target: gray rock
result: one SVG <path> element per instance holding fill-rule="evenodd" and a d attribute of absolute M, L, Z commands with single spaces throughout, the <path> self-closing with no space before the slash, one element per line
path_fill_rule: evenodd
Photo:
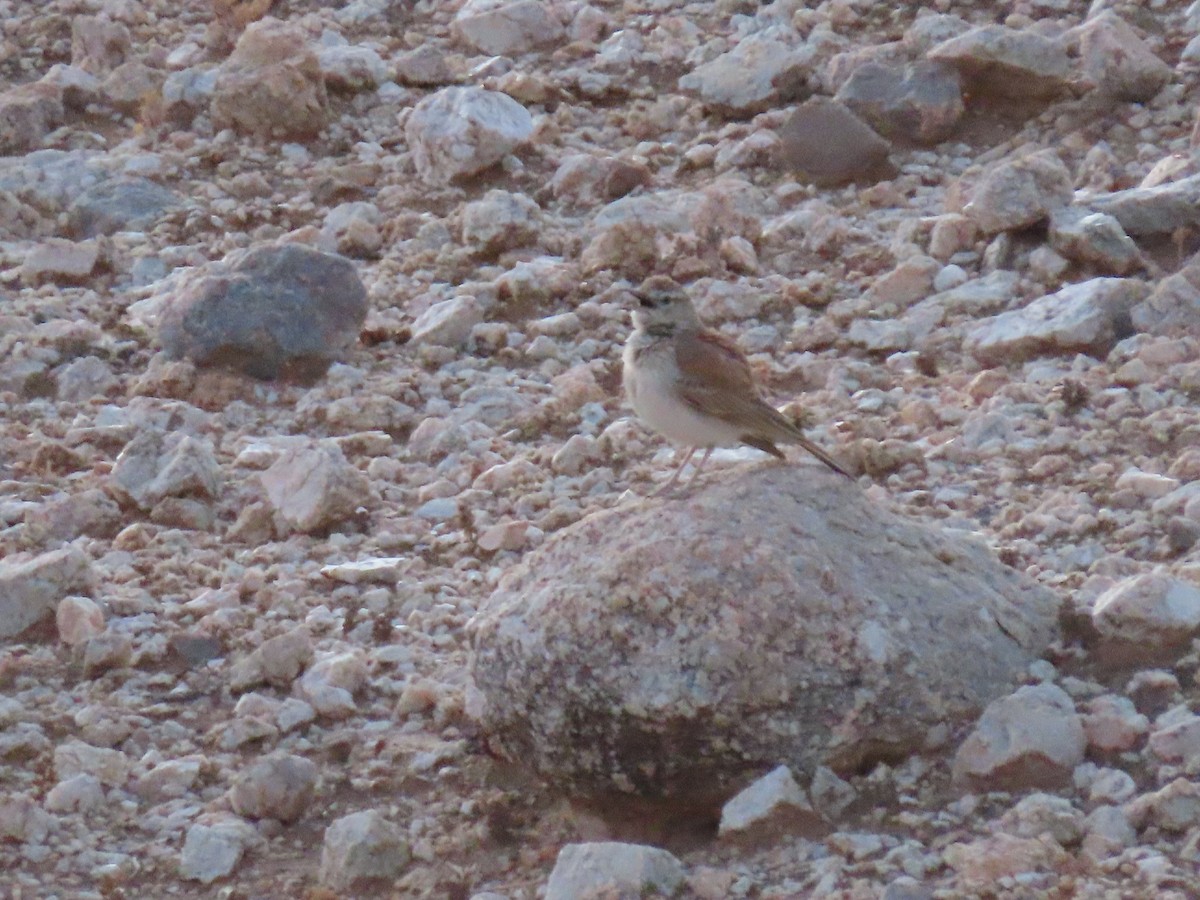
<path fill-rule="evenodd" d="M 1054 150 L 1046 150 L 1003 162 L 989 169 L 972 191 L 971 200 L 963 210 L 979 227 L 984 235 L 1024 228 L 1045 220 L 1054 211 L 1070 203 L 1073 195 L 1072 177 Z"/>
<path fill-rule="evenodd" d="M 186 835 L 180 858 L 180 873 L 184 878 L 207 884 L 232 873 L 248 848 L 261 843 L 261 839 L 250 824 L 235 818 L 226 816 L 212 819 L 211 823 L 198 823 L 191 826 Z"/>
<path fill-rule="evenodd" d="M 238 776 L 229 793 L 231 806 L 237 814 L 253 819 L 274 819 L 284 823 L 291 823 L 300 819 L 309 808 L 317 781 L 317 767 L 311 760 L 288 753 L 276 753 L 258 761 Z"/>
<path fill-rule="evenodd" d="M 470 245 L 479 253 L 493 256 L 505 250 L 530 245 L 536 242 L 541 224 L 541 210 L 533 200 L 523 194 L 491 189 L 482 199 L 467 204 L 463 211 L 462 233 L 464 242 Z"/>
<path fill-rule="evenodd" d="M 953 67 L 936 62 L 923 61 L 902 67 L 871 63 L 859 66 L 837 92 L 836 98 L 883 135 L 897 139 L 926 144 L 938 143 L 951 135 L 964 111 L 960 77 Z"/>
<path fill-rule="evenodd" d="M 821 834 L 829 830 L 824 824 L 786 766 L 779 766 L 746 787 L 723 805 L 719 826 L 719 837 L 747 840 L 751 835 L 766 836 L 776 839 L 790 833 Z"/>
<path fill-rule="evenodd" d="M 1200 336 L 1200 257 L 1193 257 L 1181 270 L 1158 281 L 1144 301 L 1134 308 L 1131 317 L 1134 328 L 1140 331 L 1158 334 L 1183 333 Z"/>
<path fill-rule="evenodd" d="M 210 111 L 215 128 L 231 128 L 243 133 L 285 138 L 303 138 L 317 135 L 325 128 L 328 102 L 324 75 L 319 60 L 304 31 L 297 26 L 268 17 L 249 25 L 241 35 L 233 53 L 220 67 L 213 93 Z"/>
<path fill-rule="evenodd" d="M 1186 778 L 1181 777 L 1173 780 L 1157 791 L 1142 796 L 1129 803 L 1126 808 L 1132 822 L 1141 826 L 1153 825 L 1164 831 L 1179 834 L 1200 825 L 1200 785 Z"/>
<path fill-rule="evenodd" d="M 370 47 L 340 45 L 321 48 L 318 53 L 319 66 L 328 89 L 348 93 L 354 93 L 375 90 L 388 79 L 387 67 L 377 52 Z"/>
<path fill-rule="evenodd" d="M 972 714 L 1003 690 L 1044 647 L 1056 630 L 1053 595 L 997 563 L 983 547 L 899 518 L 867 501 L 856 486 L 811 468 L 762 466 L 727 474 L 695 490 L 683 505 L 641 501 L 590 517 L 556 534 L 506 575 L 471 623 L 473 684 L 468 702 L 495 748 L 579 796 L 638 794 L 721 804 L 748 773 L 781 763 L 806 776 L 823 764 L 850 770 L 879 753 L 901 754 L 921 746 L 930 727 Z M 694 547 L 705 546 L 707 563 L 696 560 Z M 846 710 L 845 719 L 830 719 L 830 710 Z"/>
<path fill-rule="evenodd" d="M 453 74 L 443 52 L 433 45 L 425 44 L 420 47 L 397 55 L 392 61 L 396 79 L 403 84 L 418 86 L 438 86 L 450 83 L 453 79 Z"/>
<path fill-rule="evenodd" d="M 673 896 L 685 880 L 682 864 L 668 851 L 656 847 L 614 842 L 566 844 L 560 851 L 546 888 L 544 900 L 579 900 L 592 896 L 643 897 L 648 889 L 660 895 Z"/>
<path fill-rule="evenodd" d="M 356 514 L 360 507 L 368 506 L 372 500 L 370 483 L 366 476 L 347 460 L 339 445 L 331 440 L 322 440 L 310 446 L 288 448 L 260 477 L 273 511 L 277 530 L 284 534 L 295 532 L 310 533 L 328 529 Z"/>
<path fill-rule="evenodd" d="M 71 205 L 68 211 L 70 232 L 76 237 L 89 238 L 121 231 L 148 231 L 165 216 L 183 205 L 181 198 L 171 190 L 145 178 L 123 177 L 104 180 L 85 190 Z"/>
<path fill-rule="evenodd" d="M 975 728 L 956 752 L 952 769 L 954 777 L 958 782 L 979 791 L 1016 791 L 1034 788 L 1056 788 L 1068 783 L 1075 767 L 1083 761 L 1086 742 L 1083 727 L 1070 696 L 1051 682 L 1024 687 L 989 704 Z"/>
<path fill-rule="evenodd" d="M 412 150 L 414 162 L 421 176 L 445 182 L 477 174 L 499 162 L 513 150 L 529 140 L 533 133 L 533 119 L 521 104 L 504 94 L 475 87 L 447 87 L 425 98 L 413 109 L 404 130 Z"/>
<path fill-rule="evenodd" d="M 642 163 L 626 161 L 616 157 L 595 156 L 588 154 L 576 153 L 564 157 L 550 182 L 550 189 L 556 199 L 561 199 L 578 206 L 591 206 L 619 199 L 637 188 L 649 184 L 651 177 L 650 169 Z"/>
<path fill-rule="evenodd" d="M 178 71 L 169 73 L 164 81 L 162 88 L 163 113 L 166 119 L 174 124 L 186 126 L 191 123 L 197 114 L 207 109 L 215 92 L 219 70 L 215 67 L 191 67 Z"/>
<path fill-rule="evenodd" d="M 53 85 L 37 82 L 10 88 L 0 94 L 0 155 L 23 154 L 40 146 L 44 138 L 63 121 L 64 111 L 61 89 Z"/>
<path fill-rule="evenodd" d="M 229 687 L 235 691 L 241 691 L 265 682 L 282 689 L 290 689 L 292 683 L 312 661 L 314 654 L 311 636 L 306 626 L 299 626 L 269 639 L 250 654 L 234 664 L 229 676 Z"/>
<path fill-rule="evenodd" d="M 124 63 L 132 47 L 132 38 L 129 30 L 125 25 L 106 16 L 77 15 L 71 18 L 71 64 L 94 75 L 105 75 Z"/>
<path fill-rule="evenodd" d="M 95 241 L 74 242 L 63 239 L 51 239 L 31 248 L 21 266 L 21 276 L 24 281 L 35 284 L 45 281 L 65 284 L 84 282 L 96 268 L 100 258 L 100 248 Z"/>
<path fill-rule="evenodd" d="M 1091 267 L 1104 274 L 1126 275 L 1142 267 L 1144 262 L 1139 249 L 1114 216 L 1102 213 L 1096 213 L 1071 206 L 1058 209 L 1051 214 L 1049 232 L 1050 245 L 1065 257 Z"/>
<path fill-rule="evenodd" d="M 1200 628 L 1200 587 L 1161 572 L 1149 572 L 1119 582 L 1097 598 L 1092 611 L 1092 621 L 1100 635 L 1110 646 L 1104 651 L 1106 656 L 1119 655 L 1123 660 L 1141 663 L 1170 662 L 1188 647 L 1191 639 Z"/>
<path fill-rule="evenodd" d="M 1136 237 L 1171 234 L 1181 227 L 1190 227 L 1200 224 L 1200 174 L 1152 187 L 1140 187 L 1082 198 L 1079 202 L 1094 211 L 1113 215 L 1129 235 Z"/>
<path fill-rule="evenodd" d="M 1106 10 L 1078 27 L 1076 33 L 1084 74 L 1104 94 L 1116 100 L 1130 102 L 1144 102 L 1150 100 L 1171 80 L 1172 69 L 1156 55 L 1125 21 L 1110 10 Z"/>
<path fill-rule="evenodd" d="M 1085 827 L 1083 814 L 1073 806 L 1070 800 L 1045 793 L 1038 792 L 1022 798 L 1015 807 L 1002 816 L 999 825 L 1001 831 L 1020 837 L 1034 838 L 1047 833 L 1060 845 L 1069 846 L 1079 843 L 1083 836 Z"/>
<path fill-rule="evenodd" d="M 948 63 L 956 67 L 963 77 L 970 95 L 1024 101 L 1049 99 L 1067 92 L 1070 86 L 1070 63 L 1066 49 L 1061 42 L 1031 31 L 1017 30 L 1000 25 L 985 25 L 949 39 L 930 50 L 927 59 Z"/>
<path fill-rule="evenodd" d="M 91 560 L 77 547 L 70 546 L 29 558 L 10 558 L 0 561 L 0 639 L 12 638 L 37 623 L 54 615 L 59 603 L 68 595 L 90 593 L 93 587 L 93 570 Z"/>
<path fill-rule="evenodd" d="M 414 346 L 425 344 L 449 347 L 461 347 L 467 342 L 473 328 L 485 319 L 485 309 L 475 296 L 459 295 L 433 304 L 413 322 L 410 344 Z"/>
<path fill-rule="evenodd" d="M 985 365 L 1010 364 L 1038 356 L 1081 351 L 1102 358 L 1119 339 L 1130 333 L 1130 312 L 1146 293 L 1145 284 L 1131 279 L 1097 278 L 1064 287 L 1057 292 L 1038 299 L 1023 308 L 1009 311 L 986 319 L 973 328 L 965 338 L 964 349 Z"/>
<path fill-rule="evenodd" d="M 795 33 L 788 29 L 780 33 L 770 31 L 748 35 L 738 42 L 733 49 L 702 65 L 680 78 L 678 84 L 680 90 L 694 94 L 708 107 L 725 114 L 735 116 L 749 116 L 768 108 L 796 101 L 810 94 L 809 78 L 813 52 Z"/>
<path fill-rule="evenodd" d="M 453 19 L 453 28 L 459 37 L 480 52 L 495 56 L 515 56 L 562 42 L 567 34 L 552 5 L 541 0 L 468 0 Z"/>
<path fill-rule="evenodd" d="M 338 204 L 326 214 L 322 230 L 322 246 L 342 254 L 358 258 L 376 258 L 382 246 L 382 237 L 380 232 L 381 216 L 379 209 L 375 204 L 363 201 Z"/>
<path fill-rule="evenodd" d="M 282 244 L 235 253 L 169 297 L 158 322 L 158 338 L 171 359 L 189 358 L 199 365 L 232 368 L 258 378 L 292 377 L 307 380 L 316 377 L 355 343 L 366 316 L 369 298 L 353 264 L 347 259 L 294 244 Z"/>
<path fill-rule="evenodd" d="M 387 885 L 408 866 L 410 855 L 408 845 L 399 830 L 377 810 L 365 810 L 341 817 L 329 825 L 325 832 L 320 864 L 319 879 L 323 885 L 339 890 L 365 890 L 375 886 Z"/>
<path fill-rule="evenodd" d="M 862 180 L 879 179 L 888 173 L 890 145 L 844 105 L 830 98 L 814 97 L 800 106 L 778 131 L 781 142 L 778 161 L 781 167 L 802 179 L 823 186 L 831 186 Z"/>
<path fill-rule="evenodd" d="M 209 501 L 219 498 L 222 481 L 221 472 L 210 443 L 185 434 L 173 433 L 169 435 L 159 431 L 147 429 L 139 432 L 117 457 L 110 475 L 109 484 L 119 499 L 130 502 L 147 511 L 167 497 L 194 497 Z"/>

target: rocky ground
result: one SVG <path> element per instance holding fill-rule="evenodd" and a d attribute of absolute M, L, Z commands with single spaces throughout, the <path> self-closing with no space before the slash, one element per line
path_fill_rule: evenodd
<path fill-rule="evenodd" d="M 1200 654 L 1191 642 L 1200 622 L 1200 182 L 1192 135 L 1200 67 L 1200 10 L 1176 0 L 891 3 L 633 0 L 473 2 L 182 0 L 0 0 L 0 652 L 0 894 L 10 897 L 576 897 L 593 865 L 659 893 L 701 897 L 1193 897 L 1200 860 Z M 869 500 L 912 519 L 983 536 L 1003 562 L 1049 589 L 1062 606 L 1062 636 L 974 722 L 949 721 L 927 753 L 859 768 L 775 773 L 717 823 L 633 836 L 496 753 L 471 710 L 469 621 L 515 564 L 587 515 L 637 502 L 670 472 L 670 450 L 631 421 L 617 390 L 627 288 L 655 271 L 685 282 L 708 322 L 739 340 L 769 393 L 855 471 Z M 722 453 L 707 478 L 720 483 L 757 452 Z M 774 815 L 791 805 L 824 823 L 816 833 Z M 658 844 L 670 853 L 625 845 L 568 846 L 617 838 Z"/>

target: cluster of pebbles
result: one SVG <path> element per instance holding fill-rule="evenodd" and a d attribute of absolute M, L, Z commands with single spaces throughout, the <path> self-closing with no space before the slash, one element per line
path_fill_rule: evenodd
<path fill-rule="evenodd" d="M 276 0 L 0 0 L 0 893 L 15 898 L 214 897 L 431 897 L 575 900 L 604 885 L 616 896 L 885 898 L 1194 896 L 1200 817 L 1200 246 L 1200 5 L 1178 0 L 939 0 L 935 4 L 724 0 Z M 722 770 L 721 807 L 640 824 L 633 785 L 558 724 L 519 715 L 544 699 L 489 639 L 514 620 L 575 665 L 561 623 L 592 650 L 604 615 L 625 610 L 628 645 L 707 653 L 705 641 L 656 642 L 693 597 L 713 619 L 712 645 L 773 687 L 775 645 L 730 619 L 688 547 L 653 551 L 672 601 L 642 616 L 633 593 L 559 619 L 545 603 L 520 622 L 522 589 L 577 576 L 585 589 L 641 577 L 624 537 L 678 534 L 736 510 L 741 483 L 757 506 L 730 514 L 729 557 L 767 547 L 735 586 L 768 618 L 787 578 L 768 548 L 825 546 L 818 521 L 780 539 L 792 506 L 896 523 L 888 565 L 911 543 L 952 571 L 936 609 L 981 611 L 945 639 L 979 640 L 980 657 L 949 654 L 937 631 L 890 619 L 855 622 L 862 665 L 909 679 L 891 695 L 830 694 L 822 731 L 879 752 L 779 751 L 759 781 Z M 654 272 L 685 282 L 705 320 L 740 343 L 769 394 L 861 476 L 835 506 L 810 470 L 747 466 L 755 451 L 720 453 L 690 499 L 638 501 L 669 473 L 671 450 L 631 419 L 618 393 L 627 288 Z M 589 697 L 596 714 L 675 715 L 623 659 L 592 657 L 596 681 L 631 693 Z M 589 803 L 599 781 L 627 792 L 625 818 Z M 814 583 L 833 599 L 853 572 L 832 556 Z M 962 696 L 942 705 L 957 658 L 972 665 Z M 647 777 L 687 768 L 669 755 Z M 753 695 L 725 710 L 762 712 Z"/>

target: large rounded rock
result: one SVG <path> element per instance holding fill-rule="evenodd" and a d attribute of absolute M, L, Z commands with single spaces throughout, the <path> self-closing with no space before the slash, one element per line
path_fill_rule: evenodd
<path fill-rule="evenodd" d="M 324 372 L 329 364 L 356 342 L 367 311 L 367 293 L 352 262 L 344 258 L 292 244 L 261 247 L 223 262 L 170 297 L 161 313 L 157 336 L 171 358 L 186 357 L 203 366 L 218 366 L 239 370 L 258 378 L 292 377 L 307 379 Z"/>
<path fill-rule="evenodd" d="M 715 478 L 673 500 L 642 500 L 589 517 L 558 534 L 507 575 L 471 623 L 473 654 L 470 705 L 493 749 L 579 796 L 599 801 L 623 792 L 709 807 L 728 796 L 747 774 L 785 764 L 802 776 L 825 764 L 842 771 L 921 748 L 932 728 L 973 714 L 1005 691 L 1056 635 L 1057 602 L 1052 593 L 1002 565 L 979 542 L 900 518 L 868 499 L 856 485 L 814 468 L 768 464 Z"/>
<path fill-rule="evenodd" d="M 510 152 L 530 139 L 533 133 L 533 118 L 524 106 L 505 94 L 480 88 L 455 86 L 446 88 L 426 97 L 414 107 L 405 128 L 417 170 L 422 178 L 443 182 L 475 175 L 498 163 Z"/>

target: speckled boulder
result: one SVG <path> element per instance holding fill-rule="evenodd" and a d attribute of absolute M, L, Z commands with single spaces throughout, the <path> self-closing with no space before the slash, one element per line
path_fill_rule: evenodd
<path fill-rule="evenodd" d="M 594 515 L 559 533 L 507 574 L 471 623 L 473 685 L 467 701 L 494 750 L 526 765 L 575 796 L 603 800 L 627 793 L 705 807 L 728 797 L 749 772 L 786 764 L 802 778 L 824 764 L 843 771 L 920 748 L 934 727 L 971 715 L 1006 691 L 1055 636 L 1057 601 L 1051 593 L 1000 563 L 980 543 L 893 515 L 848 481 L 810 466 L 767 464 L 713 476 L 675 498 L 640 500 Z"/>
<path fill-rule="evenodd" d="M 171 358 L 189 358 L 199 365 L 234 369 L 259 378 L 289 377 L 307 381 L 323 373 L 330 363 L 355 343 L 367 312 L 367 293 L 353 263 L 344 258 L 293 244 L 261 247 L 230 257 L 170 296 L 159 318 L 158 338 Z"/>

